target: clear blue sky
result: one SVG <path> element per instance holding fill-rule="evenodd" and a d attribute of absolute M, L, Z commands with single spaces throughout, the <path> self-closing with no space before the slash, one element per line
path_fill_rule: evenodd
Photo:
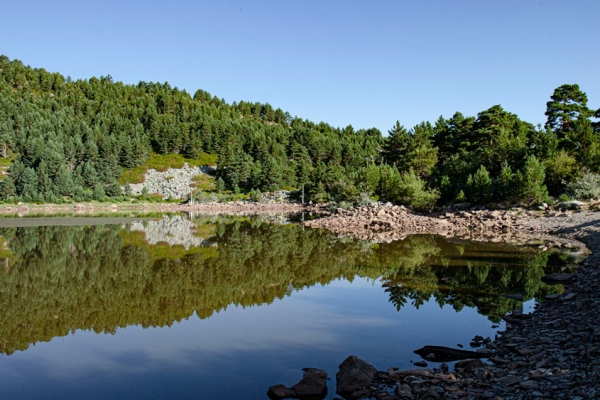
<path fill-rule="evenodd" d="M 356 129 L 376 127 L 386 133 L 397 119 L 408 128 L 423 120 L 434 121 L 441 115 L 448 118 L 456 111 L 473 116 L 497 103 L 532 124 L 544 123 L 546 103 L 555 88 L 566 83 L 577 83 L 588 94 L 590 108 L 600 108 L 600 0 L 549 1 L 545 0 L 465 1 L 263 0 L 168 1 L 6 0 L 0 13 L 0 53 L 31 66 L 59 72 L 74 79 L 111 74 L 114 80 L 137 84 L 140 80 L 167 82 L 193 94 L 199 88 L 230 102 L 243 100 L 265 102 L 299 117 L 340 126 L 353 125 Z"/>

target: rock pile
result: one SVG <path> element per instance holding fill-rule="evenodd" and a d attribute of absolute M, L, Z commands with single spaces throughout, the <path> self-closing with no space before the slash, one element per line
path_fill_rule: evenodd
<path fill-rule="evenodd" d="M 481 207 L 471 208 L 466 210 L 461 207 L 450 207 L 439 212 L 428 214 L 420 214 L 412 211 L 402 206 L 396 206 L 388 204 L 373 204 L 352 208 L 347 210 L 341 209 L 323 218 L 304 222 L 305 226 L 316 228 L 325 228 L 340 236 L 347 236 L 370 241 L 383 241 L 400 240 L 411 234 L 432 234 L 476 240 L 506 241 L 506 239 L 525 238 L 529 236 L 543 232 L 541 227 L 532 225 L 527 222 L 534 217 L 533 213 L 515 211 L 497 210 L 492 211 Z"/>
<path fill-rule="evenodd" d="M 148 193 L 153 194 L 155 193 L 160 195 L 164 198 L 182 199 L 189 195 L 192 189 L 190 186 L 193 182 L 193 178 L 198 175 L 212 172 L 215 167 L 191 167 L 186 164 L 181 168 L 169 168 L 163 172 L 153 169 L 149 169 L 146 173 L 144 183 L 136 184 L 129 184 L 133 195 L 137 195 L 141 194 L 144 187 L 148 190 Z"/>

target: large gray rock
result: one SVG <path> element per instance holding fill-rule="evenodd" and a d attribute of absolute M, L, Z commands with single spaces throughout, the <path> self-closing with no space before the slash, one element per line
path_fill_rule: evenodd
<path fill-rule="evenodd" d="M 338 373 L 336 375 L 337 386 L 336 387 L 336 393 L 346 398 L 355 392 L 371 384 L 377 375 L 377 370 L 370 364 L 355 356 L 350 356 L 340 364 Z"/>
<path fill-rule="evenodd" d="M 467 350 L 456 349 L 443 346 L 430 346 L 428 345 L 414 351 L 417 354 L 429 361 L 436 362 L 445 362 L 471 358 L 485 358 L 490 356 Z"/>
<path fill-rule="evenodd" d="M 455 365 L 455 370 L 462 369 L 468 370 L 472 369 L 484 367 L 486 365 L 479 359 L 472 359 L 468 360 L 466 360 L 458 361 Z"/>

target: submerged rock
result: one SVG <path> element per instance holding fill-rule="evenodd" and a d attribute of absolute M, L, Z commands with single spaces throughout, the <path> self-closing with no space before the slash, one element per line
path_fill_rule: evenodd
<path fill-rule="evenodd" d="M 441 362 L 453 361 L 472 358 L 486 358 L 491 354 L 487 353 L 476 352 L 467 350 L 455 349 L 442 346 L 423 346 L 425 347 L 413 351 L 428 361 Z"/>
<path fill-rule="evenodd" d="M 282 384 L 278 384 L 270 387 L 267 392 L 268 397 L 273 400 L 280 400 L 288 398 L 292 398 L 297 394 L 293 390 Z"/>
<path fill-rule="evenodd" d="M 313 368 L 303 368 L 304 376 L 297 384 L 291 387 L 291 390 L 295 391 L 296 397 L 294 398 L 310 400 L 316 400 L 325 398 L 327 394 L 327 387 L 326 382 L 328 377 L 327 372 L 321 369 Z"/>
<path fill-rule="evenodd" d="M 290 398 L 304 400 L 321 400 L 325 398 L 327 394 L 327 387 L 326 382 L 328 378 L 326 371 L 315 368 L 304 368 L 303 371 L 304 374 L 302 379 L 296 384 L 290 388 L 282 384 L 274 385 L 268 388 L 267 395 L 272 400 L 280 400 Z"/>

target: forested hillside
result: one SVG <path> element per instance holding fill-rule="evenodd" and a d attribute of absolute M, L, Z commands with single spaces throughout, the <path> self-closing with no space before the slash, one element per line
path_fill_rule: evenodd
<path fill-rule="evenodd" d="M 308 200 L 358 203 L 381 199 L 406 204 L 420 210 L 455 201 L 535 204 L 553 196 L 587 197 L 600 195 L 600 122 L 600 112 L 588 108 L 586 95 L 575 85 L 564 85 L 556 89 L 547 105 L 547 125 L 537 128 L 496 105 L 471 118 L 458 113 L 448 119 L 440 118 L 434 123 L 424 122 L 408 130 L 396 121 L 385 138 L 378 129 L 356 130 L 351 126 L 341 128 L 300 119 L 268 104 L 242 102 L 230 104 L 199 89 L 193 96 L 166 83 L 141 82 L 135 86 L 114 82 L 110 76 L 74 81 L 60 74 L 26 66 L 19 61 L 0 56 L 0 167 L 8 167 L 0 186 L 0 200 L 8 202 L 24 201 L 51 202 L 103 200 L 125 194 L 118 182 L 124 171 L 141 165 L 153 154 L 179 154 L 191 160 L 199 160 L 208 153 L 217 156 L 217 175 L 232 192 L 267 191 L 305 186 Z"/>

